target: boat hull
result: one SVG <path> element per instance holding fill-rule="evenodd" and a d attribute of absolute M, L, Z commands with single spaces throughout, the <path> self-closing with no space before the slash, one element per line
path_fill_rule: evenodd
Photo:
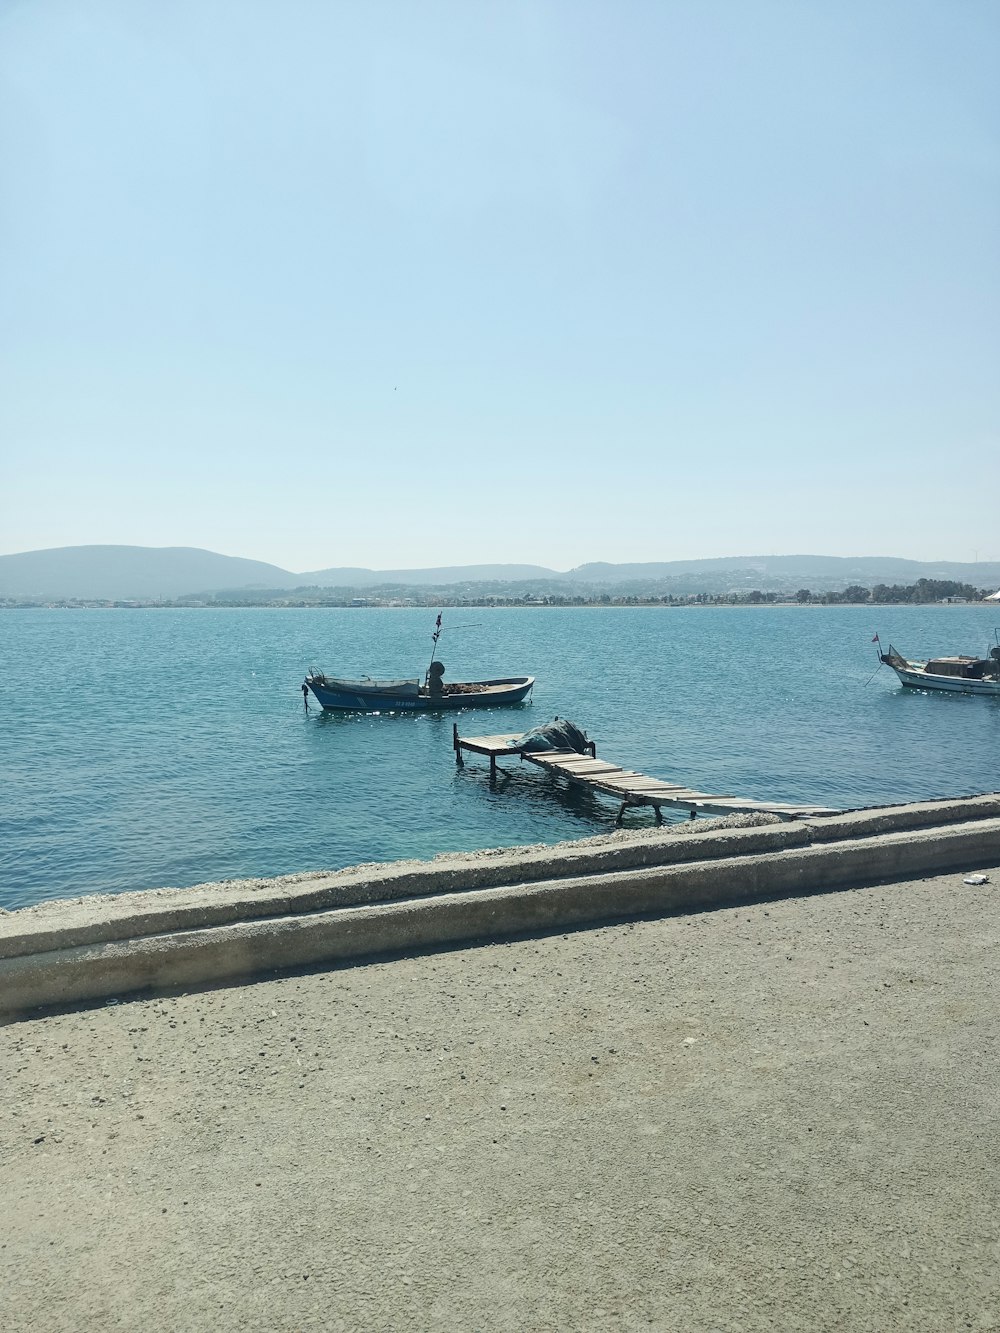
<path fill-rule="evenodd" d="M 918 663 L 908 663 L 906 668 L 889 663 L 893 670 L 903 685 L 912 688 L 924 690 L 933 690 L 1000 697 L 1000 681 L 943 676 L 925 672 Z"/>
<path fill-rule="evenodd" d="M 308 676 L 305 683 L 325 711 L 400 712 L 425 711 L 454 711 L 465 708 L 507 706 L 524 702 L 533 687 L 534 677 L 527 676 L 462 683 L 461 689 L 453 693 L 433 694 L 420 689 L 416 682 L 393 682 L 387 683 L 340 680 L 328 677 Z M 392 685 L 400 685 L 406 688 L 393 690 Z"/>

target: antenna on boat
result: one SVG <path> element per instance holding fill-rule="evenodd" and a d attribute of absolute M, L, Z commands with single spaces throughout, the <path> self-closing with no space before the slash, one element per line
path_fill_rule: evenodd
<path fill-rule="evenodd" d="M 442 614 L 439 612 L 436 619 L 435 628 L 432 634 L 433 647 L 432 654 L 429 665 L 425 674 L 425 687 L 429 684 L 430 672 L 435 660 L 438 641 L 442 631 Z"/>
<path fill-rule="evenodd" d="M 431 669 L 435 661 L 438 641 L 443 630 L 442 623 L 442 614 L 439 612 L 436 619 L 435 628 L 432 634 L 433 647 L 432 654 L 428 668 L 425 674 L 425 679 L 424 684 L 426 688 L 429 683 Z M 448 626 L 449 630 L 479 627 L 480 622 L 475 622 L 454 626 Z"/>

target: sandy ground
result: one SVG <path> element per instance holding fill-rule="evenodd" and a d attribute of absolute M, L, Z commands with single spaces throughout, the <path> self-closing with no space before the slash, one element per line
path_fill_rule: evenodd
<path fill-rule="evenodd" d="M 11 1330 L 412 1329 L 929 1330 L 1000 1329 L 1000 1192 L 997 1173 L 1000 1064 L 996 987 L 1000 910 L 1000 865 L 985 887 L 967 887 L 959 875 L 455 951 L 34 1019 L 0 1029 L 0 1164 L 5 1218 L 0 1243 L 0 1326 Z"/>

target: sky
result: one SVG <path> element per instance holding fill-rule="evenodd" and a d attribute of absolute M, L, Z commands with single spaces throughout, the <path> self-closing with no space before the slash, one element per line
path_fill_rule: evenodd
<path fill-rule="evenodd" d="M 759 554 L 898 555 L 917 559 L 1000 560 L 1000 5 L 994 0 L 279 0 L 0 0 L 0 553 L 95 543 L 201 547 L 305 571 L 348 565 L 383 569 L 510 561 L 567 569 L 591 560 L 640 561 Z"/>

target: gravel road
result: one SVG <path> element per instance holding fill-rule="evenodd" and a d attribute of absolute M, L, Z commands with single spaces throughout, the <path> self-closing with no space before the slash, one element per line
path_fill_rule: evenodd
<path fill-rule="evenodd" d="M 5 1330 L 453 1329 L 466 1330 L 925 1330 L 1000 1330 L 998 943 L 1000 939 L 1000 865 L 981 888 L 956 875 L 466 949 L 36 1018 L 0 1028 L 0 1160 L 5 1222 L 0 1240 L 0 1322 Z"/>

